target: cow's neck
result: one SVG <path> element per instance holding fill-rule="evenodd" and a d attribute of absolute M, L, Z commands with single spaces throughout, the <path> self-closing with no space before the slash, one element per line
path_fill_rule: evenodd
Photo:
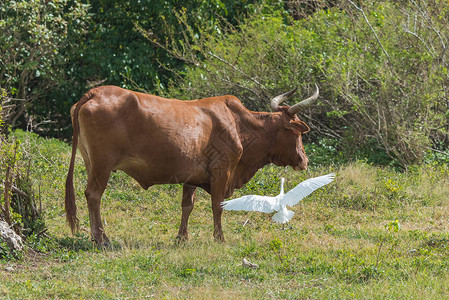
<path fill-rule="evenodd" d="M 271 162 L 272 162 L 272 157 L 274 154 L 273 150 L 276 148 L 276 139 L 279 132 L 284 126 L 284 120 L 280 113 L 253 113 L 254 118 L 255 118 L 253 130 L 254 130 L 250 140 L 250 146 L 254 149 L 256 149 L 256 154 L 248 159 L 254 159 L 254 162 L 259 161 L 261 165 L 261 167 Z"/>
<path fill-rule="evenodd" d="M 240 138 L 244 149 L 242 156 L 236 170 L 234 181 L 234 187 L 239 188 L 249 181 L 259 169 L 273 161 L 273 149 L 277 134 L 284 124 L 280 114 L 276 113 L 252 113 L 252 117 L 247 119 L 239 125 Z"/>

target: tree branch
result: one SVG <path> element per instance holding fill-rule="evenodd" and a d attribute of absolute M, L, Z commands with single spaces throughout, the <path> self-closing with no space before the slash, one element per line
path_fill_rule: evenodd
<path fill-rule="evenodd" d="M 348 0 L 355 8 L 361 12 L 366 22 L 372 31 L 376 39 L 385 55 L 390 59 L 390 57 L 389 55 L 383 46 L 379 38 L 371 24 L 368 19 L 364 11 L 361 7 L 356 6 L 352 1 Z"/>

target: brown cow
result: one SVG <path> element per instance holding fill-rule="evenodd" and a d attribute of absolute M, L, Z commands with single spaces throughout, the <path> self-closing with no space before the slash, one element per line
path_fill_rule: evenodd
<path fill-rule="evenodd" d="M 73 182 L 73 171 L 77 146 L 85 162 L 88 178 L 85 194 L 88 206 L 92 238 L 100 245 L 109 242 L 103 228 L 100 213 L 101 197 L 107 184 L 111 171 L 121 170 L 131 176 L 145 189 L 155 184 L 183 183 L 182 214 L 178 238 L 185 241 L 188 237 L 187 223 L 194 204 L 194 195 L 198 186 L 211 194 L 214 223 L 214 238 L 219 241 L 224 241 L 221 223 L 222 209 L 220 203 L 232 195 L 235 188 L 240 188 L 252 178 L 258 169 L 271 162 L 279 166 L 291 166 L 296 170 L 306 169 L 308 161 L 302 143 L 302 134 L 309 131 L 309 127 L 298 118 L 297 112 L 318 98 L 318 88 L 313 96 L 290 107 L 277 105 L 294 93 L 296 89 L 271 99 L 271 107 L 276 112 L 249 112 L 235 96 L 224 96 L 188 101 L 175 100 L 131 91 L 113 86 L 104 86 L 90 89 L 71 110 L 73 133 L 72 155 L 66 183 L 65 209 L 68 222 L 73 232 L 78 229 Z"/>

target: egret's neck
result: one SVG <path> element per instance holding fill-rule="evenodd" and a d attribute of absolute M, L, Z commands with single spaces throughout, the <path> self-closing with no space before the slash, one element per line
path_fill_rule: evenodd
<path fill-rule="evenodd" d="M 286 179 L 282 178 L 281 179 L 281 187 L 280 194 L 283 195 L 284 193 L 284 180 Z"/>

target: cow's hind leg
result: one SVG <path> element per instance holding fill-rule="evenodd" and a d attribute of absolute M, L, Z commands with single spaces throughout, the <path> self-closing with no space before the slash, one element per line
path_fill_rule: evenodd
<path fill-rule="evenodd" d="M 180 241 L 187 241 L 188 239 L 188 221 L 191 211 L 193 210 L 195 193 L 197 188 L 196 187 L 185 184 L 183 186 L 183 194 L 181 206 L 182 206 L 182 213 L 181 222 L 177 238 Z"/>
<path fill-rule="evenodd" d="M 89 213 L 91 232 L 92 237 L 98 245 L 105 246 L 109 246 L 109 240 L 104 231 L 103 225 L 101 219 L 100 211 L 101 197 L 106 187 L 111 172 L 109 169 L 108 171 L 96 172 L 92 169 L 88 177 L 87 188 L 86 186 L 85 194 L 87 201 Z"/>

